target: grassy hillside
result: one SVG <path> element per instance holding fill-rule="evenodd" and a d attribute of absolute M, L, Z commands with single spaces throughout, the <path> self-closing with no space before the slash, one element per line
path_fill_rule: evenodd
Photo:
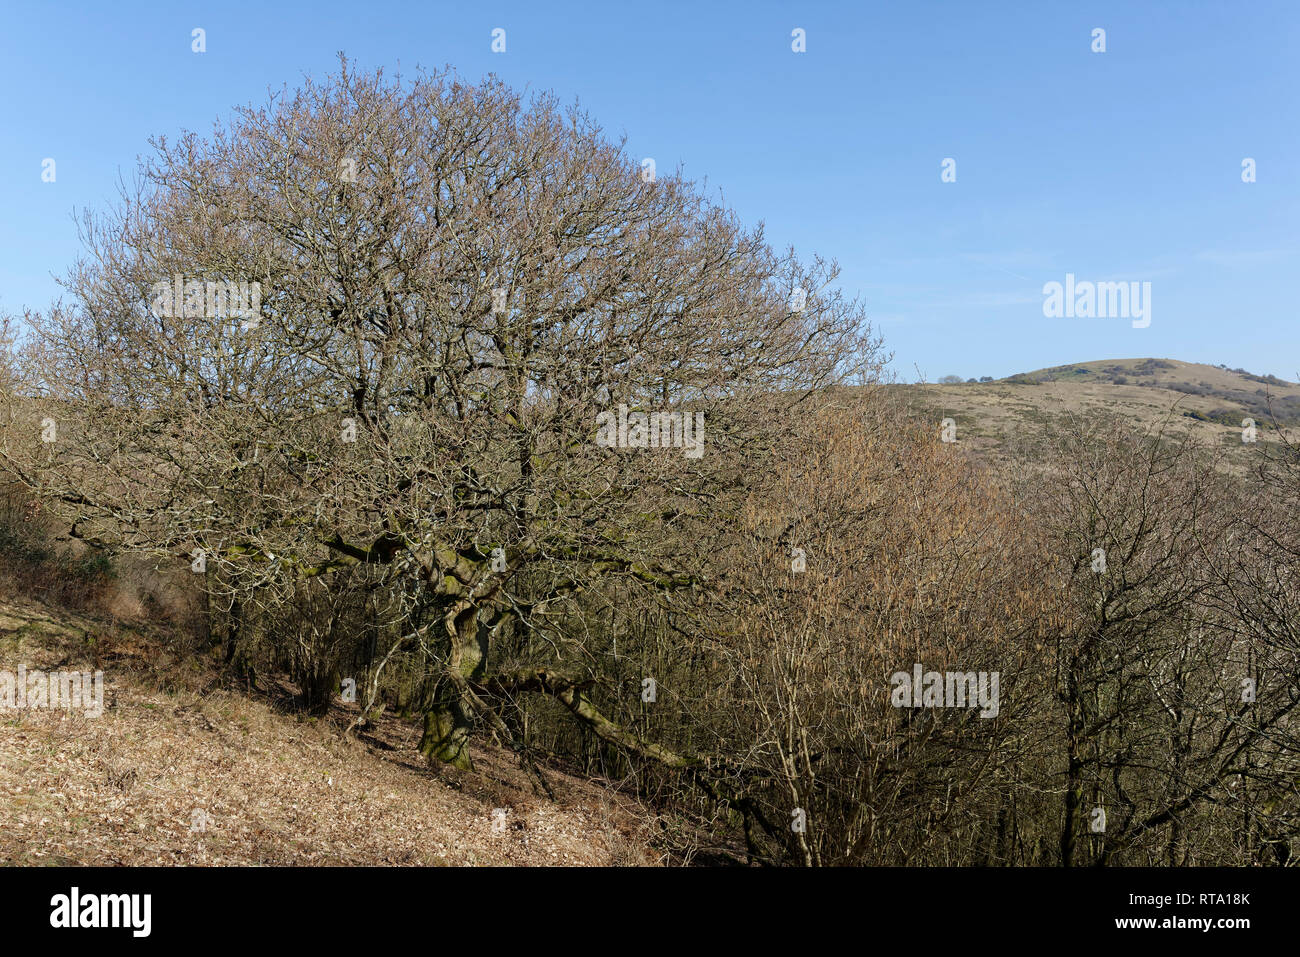
<path fill-rule="evenodd" d="M 359 716 L 358 705 L 339 700 L 321 717 L 303 717 L 287 704 L 293 695 L 280 676 L 267 675 L 254 693 L 227 679 L 193 604 L 195 594 L 136 555 L 105 557 L 52 537 L 53 529 L 16 489 L 0 484 L 0 672 L 102 672 L 103 714 L 89 715 L 80 708 L 0 707 L 0 865 L 107 865 L 651 864 L 692 852 L 650 847 L 652 835 L 661 845 L 665 828 L 620 783 L 575 776 L 556 764 L 543 771 L 557 801 L 539 798 L 512 753 L 487 741 L 474 745 L 475 772 L 429 764 L 417 750 L 420 728 L 391 714 L 378 715 L 354 736 L 340 733 Z"/>
<path fill-rule="evenodd" d="M 103 716 L 59 709 L 0 710 L 0 864 L 258 865 L 654 864 L 661 856 L 647 847 L 654 817 L 619 789 L 550 769 L 545 772 L 558 800 L 537 799 L 510 753 L 490 745 L 475 748 L 475 773 L 429 767 L 416 750 L 418 729 L 387 716 L 361 737 L 342 739 L 337 730 L 356 713 L 342 704 L 323 720 L 300 720 L 267 701 L 222 686 L 214 663 L 190 655 L 183 660 L 147 623 L 131 624 L 51 607 L 0 591 L 0 669 L 104 671 Z"/>
<path fill-rule="evenodd" d="M 1288 427 L 1300 425 L 1300 385 L 1271 377 L 1256 376 L 1245 371 L 1168 359 L 1102 360 L 1036 370 L 989 382 L 942 385 L 897 386 L 912 406 L 937 419 L 952 417 L 958 424 L 958 442 L 977 454 L 1002 464 L 1028 464 L 1036 460 L 1048 434 L 1064 417 L 1107 412 L 1131 417 L 1137 427 L 1145 427 L 1165 419 L 1229 450 L 1229 460 L 1245 464 L 1249 448 L 1242 443 L 1242 421 L 1248 417 L 1256 421 L 1258 442 L 1274 441 L 1274 421 Z"/>

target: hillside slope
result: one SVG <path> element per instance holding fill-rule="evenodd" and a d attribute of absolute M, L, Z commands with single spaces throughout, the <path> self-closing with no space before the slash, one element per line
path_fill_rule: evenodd
<path fill-rule="evenodd" d="M 1273 419 L 1290 428 L 1300 423 L 1300 385 L 1214 366 L 1168 359 L 1103 360 L 1038 370 L 988 382 L 945 385 L 897 385 L 910 405 L 937 419 L 952 417 L 957 424 L 957 443 L 980 456 L 1003 465 L 1030 465 L 1041 456 L 1050 432 L 1070 416 L 1115 413 L 1131 418 L 1136 428 L 1147 428 L 1163 421 L 1188 430 L 1211 444 L 1224 446 L 1233 465 L 1246 468 L 1252 448 L 1242 441 L 1244 418 L 1255 420 L 1258 443 L 1274 442 Z"/>
<path fill-rule="evenodd" d="M 491 747 L 474 749 L 475 773 L 429 768 L 417 752 L 418 729 L 395 719 L 382 720 L 363 740 L 342 739 L 336 722 L 318 724 L 278 713 L 269 703 L 216 686 L 203 663 L 175 661 L 149 631 L 50 608 L 29 600 L 0 596 L 0 672 L 103 669 L 103 716 L 46 708 L 0 709 L 0 864 L 263 864 L 267 865 L 468 864 L 654 864 L 661 858 L 647 847 L 647 835 L 660 830 L 652 815 L 625 794 L 551 770 L 545 771 L 557 801 L 535 798 L 513 755 Z"/>

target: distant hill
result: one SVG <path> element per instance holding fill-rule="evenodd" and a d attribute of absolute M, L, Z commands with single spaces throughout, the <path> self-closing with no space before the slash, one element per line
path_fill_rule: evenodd
<path fill-rule="evenodd" d="M 982 383 L 898 385 L 911 404 L 931 416 L 954 418 L 958 426 L 958 440 L 971 451 L 995 461 L 1033 462 L 1055 420 L 1071 414 L 1114 413 L 1130 416 L 1140 428 L 1168 418 L 1209 440 L 1240 452 L 1243 465 L 1249 449 L 1242 444 L 1242 420 L 1255 420 L 1259 442 L 1271 441 L 1275 421 L 1285 427 L 1300 426 L 1300 385 L 1274 377 L 1255 375 L 1244 370 L 1167 359 L 1141 358 L 1116 360 L 1100 360 L 1036 370 Z"/>

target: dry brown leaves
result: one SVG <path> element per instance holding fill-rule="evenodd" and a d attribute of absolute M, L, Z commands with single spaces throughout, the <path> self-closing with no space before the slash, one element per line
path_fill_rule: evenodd
<path fill-rule="evenodd" d="M 309 723 L 275 711 L 268 703 L 220 689 L 200 694 L 204 681 L 192 661 L 174 664 L 143 634 L 18 599 L 0 601 L 0 669 L 103 669 L 105 710 L 101 717 L 47 709 L 0 710 L 0 862 L 12 864 L 163 865 L 596 865 L 655 863 L 660 857 L 645 845 L 653 816 L 624 794 L 547 769 L 557 801 L 535 797 L 513 755 L 492 747 L 474 750 L 474 773 L 428 768 L 416 751 L 417 729 L 391 718 L 360 740 L 343 740 L 335 722 Z"/>

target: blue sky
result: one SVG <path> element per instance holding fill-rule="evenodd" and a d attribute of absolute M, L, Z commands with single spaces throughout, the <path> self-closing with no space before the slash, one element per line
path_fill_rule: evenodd
<path fill-rule="evenodd" d="M 1295 286 L 1300 277 L 1300 55 L 1300 2 L 1017 2 L 457 3 L 417 2 L 5 3 L 0 19 L 0 129 L 0 309 L 43 308 L 80 248 L 73 212 L 110 204 L 152 135 L 207 129 L 236 104 L 265 102 L 267 90 L 334 70 L 339 49 L 365 68 L 453 67 L 469 80 L 494 72 L 511 85 L 576 98 L 613 135 L 627 134 L 630 153 L 702 180 L 749 224 L 764 220 L 772 244 L 839 260 L 845 292 L 862 296 L 903 378 L 996 375 L 1091 359 L 1156 356 L 1215 363 L 1296 379 L 1300 374 Z M 1151 281 L 1151 325 L 1139 330 L 1123 319 L 1045 319 L 1043 285 L 1069 272 L 1081 280 Z M 206 30 L 207 53 L 190 52 L 194 27 Z M 56 159 L 56 182 L 41 182 L 42 159 Z M 490 51 L 495 27 L 506 29 L 506 53 Z M 794 28 L 806 30 L 806 54 L 790 50 Z M 1254 158 L 1258 182 L 1242 183 L 1241 163 Z M 941 183 L 941 162 L 956 160 L 956 182 Z M 1092 30 L 1106 29 L 1106 53 L 1092 52 Z"/>

